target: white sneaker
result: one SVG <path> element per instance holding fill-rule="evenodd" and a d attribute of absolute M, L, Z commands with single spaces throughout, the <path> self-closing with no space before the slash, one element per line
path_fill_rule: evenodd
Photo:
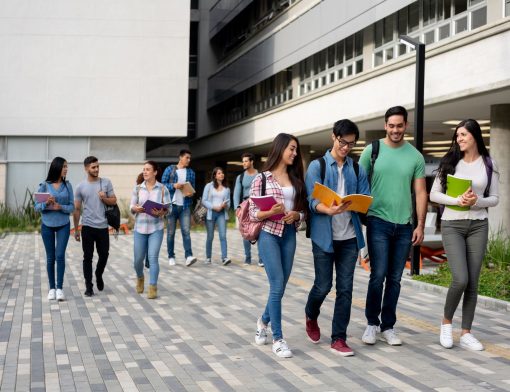
<path fill-rule="evenodd" d="M 65 299 L 64 293 L 62 289 L 57 289 L 56 292 L 56 300 L 59 301 L 64 301 Z"/>
<path fill-rule="evenodd" d="M 176 264 L 175 258 L 171 257 L 168 260 L 169 266 L 175 266 Z"/>
<path fill-rule="evenodd" d="M 204 262 L 204 264 L 211 264 L 211 258 L 206 258 Z"/>
<path fill-rule="evenodd" d="M 440 329 L 440 344 L 445 348 L 452 348 L 453 344 L 452 328 L 452 324 L 441 324 Z"/>
<path fill-rule="evenodd" d="M 263 345 L 267 344 L 267 325 L 265 325 L 262 321 L 260 317 L 257 321 L 257 329 L 255 337 L 255 343 L 258 345 Z"/>
<path fill-rule="evenodd" d="M 261 261 L 259 261 L 258 264 L 259 267 L 264 267 L 264 263 Z"/>
<path fill-rule="evenodd" d="M 281 339 L 273 343 L 272 350 L 278 357 L 283 358 L 291 358 L 292 356 L 292 352 L 288 346 L 285 340 Z"/>
<path fill-rule="evenodd" d="M 50 289 L 48 293 L 48 300 L 55 300 L 56 298 L 56 290 L 54 289 Z"/>
<path fill-rule="evenodd" d="M 188 267 L 194 264 L 197 260 L 197 258 L 193 256 L 189 256 L 186 258 L 185 265 Z"/>
<path fill-rule="evenodd" d="M 378 330 L 378 326 L 372 325 L 367 325 L 367 326 L 363 335 L 361 339 L 365 344 L 374 345 L 376 342 L 376 337 Z"/>
<path fill-rule="evenodd" d="M 222 264 L 225 266 L 231 263 L 231 259 L 227 257 L 222 260 Z"/>
<path fill-rule="evenodd" d="M 467 333 L 463 335 L 462 335 L 460 339 L 460 346 L 467 349 L 475 351 L 481 351 L 485 350 L 481 342 L 476 339 L 471 333 Z"/>
<path fill-rule="evenodd" d="M 383 331 L 380 338 L 381 340 L 386 342 L 390 345 L 393 346 L 397 346 L 402 345 L 402 341 L 401 340 L 394 329 L 390 329 Z"/>

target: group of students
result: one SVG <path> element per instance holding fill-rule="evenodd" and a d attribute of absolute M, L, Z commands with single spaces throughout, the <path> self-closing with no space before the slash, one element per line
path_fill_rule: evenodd
<path fill-rule="evenodd" d="M 423 241 L 428 198 L 425 180 L 425 163 L 423 157 L 404 137 L 408 123 L 406 109 L 397 105 L 385 113 L 385 137 L 366 146 L 357 164 L 348 155 L 359 139 L 359 130 L 355 123 L 346 119 L 335 122 L 331 136 L 332 147 L 321 158 L 311 162 L 304 178 L 300 144 L 295 136 L 283 133 L 276 136 L 262 172 L 255 177 L 251 185 L 250 196 L 260 196 L 265 181 L 265 194 L 273 196 L 277 202 L 269 211 L 262 211 L 250 199 L 250 219 L 264 222 L 258 240 L 259 253 L 263 258 L 269 283 L 269 294 L 264 311 L 257 320 L 255 340 L 256 345 L 268 344 L 269 322 L 272 334 L 272 351 L 279 357 L 288 358 L 293 354 L 282 334 L 282 299 L 292 268 L 296 244 L 296 230 L 309 213 L 309 218 L 315 276 L 305 307 L 305 330 L 312 343 L 320 342 L 321 332 L 318 322 L 321 307 L 332 286 L 334 269 L 336 293 L 332 322 L 331 351 L 344 357 L 355 355 L 346 340 L 351 309 L 354 271 L 360 249 L 365 246 L 360 214 L 348 210 L 349 203 L 329 206 L 312 197 L 315 182 L 322 183 L 342 196 L 350 194 L 371 194 L 373 200 L 365 220 L 367 241 L 371 269 L 366 298 L 365 315 L 368 324 L 360 340 L 370 346 L 381 340 L 392 346 L 402 345 L 402 340 L 394 329 L 402 275 L 411 247 Z M 440 330 L 440 344 L 447 349 L 453 346 L 452 319 L 463 295 L 460 346 L 472 350 L 483 350 L 483 346 L 471 332 L 477 297 L 478 282 L 488 237 L 488 208 L 498 204 L 498 174 L 495 162 L 490 157 L 484 144 L 480 127 L 476 121 L 469 119 L 459 123 L 455 130 L 449 150 L 440 162 L 430 196 L 431 201 L 447 206 L 469 207 L 462 211 L 446 208 L 442 216 L 442 236 L 452 275 L 452 281 L 447 294 Z M 458 198 L 445 194 L 448 174 L 473 181 L 472 186 Z M 412 222 L 412 189 L 416 198 L 417 222 Z M 284 213 L 280 222 L 268 219 L 273 215 Z"/>
<path fill-rule="evenodd" d="M 309 216 L 315 278 L 305 306 L 305 330 L 312 343 L 320 342 L 321 333 L 318 323 L 321 306 L 332 287 L 334 270 L 336 292 L 331 335 L 331 351 L 342 356 L 355 355 L 346 342 L 351 309 L 354 271 L 360 249 L 365 246 L 360 214 L 348 210 L 349 203 L 329 206 L 312 197 L 315 182 L 322 183 L 342 196 L 350 194 L 370 194 L 373 198 L 365 223 L 371 270 L 366 299 L 365 313 L 367 325 L 361 341 L 372 346 L 379 339 L 393 346 L 403 344 L 394 328 L 402 274 L 412 245 L 419 245 L 423 240 L 428 198 L 425 181 L 425 163 L 423 157 L 404 137 L 408 124 L 406 109 L 397 105 L 386 112 L 384 126 L 387 136 L 365 147 L 358 164 L 348 155 L 359 139 L 359 130 L 356 124 L 346 119 L 335 122 L 331 136 L 331 147 L 322 158 L 311 162 L 305 176 L 299 139 L 291 134 L 279 133 L 274 140 L 262 171 L 258 173 L 253 166 L 254 156 L 248 153 L 242 156 L 244 173 L 237 177 L 233 196 L 236 209 L 245 198 L 271 194 L 277 201 L 269 211 L 261 211 L 250 198 L 249 211 L 251 221 L 263 222 L 258 241 L 259 265 L 264 266 L 269 283 L 269 294 L 264 311 L 257 320 L 255 340 L 256 345 L 267 345 L 269 324 L 272 334 L 272 350 L 278 357 L 291 358 L 292 352 L 284 338 L 282 330 L 282 298 L 291 273 L 296 245 L 296 233 L 301 223 Z M 462 296 L 463 301 L 460 345 L 471 350 L 483 350 L 483 346 L 471 333 L 477 298 L 478 281 L 488 238 L 488 208 L 498 204 L 498 171 L 485 146 L 479 124 L 474 120 L 464 120 L 456 127 L 449 150 L 440 162 L 430 196 L 431 201 L 447 206 L 469 207 L 462 211 L 446 208 L 442 216 L 442 236 L 452 275 L 452 280 L 446 299 L 440 331 L 440 344 L 446 348 L 453 347 L 452 320 Z M 67 162 L 58 156 L 51 163 L 46 180 L 40 184 L 38 191 L 51 194 L 47 201 L 34 204 L 42 214 L 41 234 L 46 250 L 50 300 L 64 300 L 63 283 L 65 267 L 65 253 L 70 231 L 69 214 L 73 213 L 76 241 L 82 241 L 86 296 L 93 296 L 92 259 L 95 244 L 99 258 L 95 272 L 97 289 L 104 290 L 103 276 L 108 257 L 109 245 L 108 224 L 104 213 L 105 205 L 114 205 L 117 200 L 110 180 L 100 177 L 97 157 L 87 157 L 84 162 L 87 179 L 80 183 L 75 192 L 67 179 Z M 163 240 L 164 220 L 168 220 L 167 241 L 169 266 L 175 265 L 174 241 L 176 222 L 180 222 L 185 254 L 185 265 L 189 267 L 197 261 L 192 252 L 190 235 L 192 196 L 182 192 L 185 182 L 195 186 L 195 173 L 190 167 L 191 151 L 181 150 L 177 164 L 168 166 L 162 174 L 157 162 L 147 161 L 144 165 L 142 175 L 132 193 L 130 209 L 135 216 L 134 239 L 134 264 L 137 293 L 144 293 L 144 260 L 149 268 L 148 298 L 156 298 L 160 248 Z M 203 193 L 202 202 L 207 209 L 206 263 L 211 263 L 214 226 L 219 225 L 222 265 L 231 263 L 227 253 L 226 233 L 230 196 L 223 169 L 216 167 Z M 472 186 L 457 198 L 446 195 L 447 178 L 450 174 L 473 181 Z M 168 209 L 145 211 L 143 205 L 148 200 L 172 206 Z M 251 264 L 251 243 L 244 240 L 245 264 Z M 413 227 L 411 189 L 415 192 L 417 220 Z M 269 219 L 275 214 L 284 214 L 281 220 Z M 78 223 L 83 210 L 81 232 Z M 55 282 L 55 261 L 58 269 Z"/>

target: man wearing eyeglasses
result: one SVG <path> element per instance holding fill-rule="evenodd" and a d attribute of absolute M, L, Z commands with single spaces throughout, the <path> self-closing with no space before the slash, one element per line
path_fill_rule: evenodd
<path fill-rule="evenodd" d="M 425 181 L 425 164 L 423 156 L 409 143 L 403 139 L 407 126 L 407 110 L 400 106 L 389 108 L 385 115 L 386 138 L 379 140 L 379 154 L 373 166 L 371 161 L 372 145 L 366 147 L 360 158 L 360 164 L 371 176 L 371 190 L 373 201 L 367 215 L 367 240 L 371 271 L 367 294 L 365 314 L 368 324 L 361 340 L 366 344 L 372 345 L 376 343 L 379 327 L 381 332 L 379 339 L 391 345 L 401 345 L 402 342 L 393 328 L 396 321 L 396 309 L 400 291 L 400 281 L 411 246 L 420 244 L 423 240 L 425 219 L 427 204 L 427 195 Z M 413 231 L 412 220 L 411 184 L 416 196 L 416 207 L 418 219 L 417 228 Z"/>
<path fill-rule="evenodd" d="M 346 344 L 346 332 L 350 319 L 354 271 L 359 250 L 365 246 L 359 217 L 356 212 L 345 211 L 350 202 L 339 205 L 328 206 L 311 197 L 315 182 L 322 183 L 342 196 L 350 194 L 369 194 L 369 187 L 366 174 L 363 168 L 358 166 L 348 155 L 360 136 L 358 128 L 351 120 L 345 119 L 335 122 L 331 136 L 332 146 L 323 157 L 310 163 L 306 176 L 306 184 L 311 215 L 311 225 L 310 234 L 314 259 L 315 279 L 305 309 L 307 335 L 314 344 L 320 341 L 320 329 L 317 322 L 322 304 L 332 287 L 333 269 L 336 269 L 336 295 L 332 325 L 331 344 L 331 352 L 343 356 L 352 356 L 355 352 Z M 321 173 L 321 159 L 325 165 L 325 171 Z"/>

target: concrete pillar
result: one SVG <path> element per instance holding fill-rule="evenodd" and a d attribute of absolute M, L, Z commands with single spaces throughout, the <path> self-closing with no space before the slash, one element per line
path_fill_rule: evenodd
<path fill-rule="evenodd" d="M 510 154 L 507 152 L 510 145 L 510 104 L 491 105 L 490 153 L 492 157 L 496 162 L 499 175 L 499 204 L 495 207 L 489 209 L 489 220 L 491 231 L 494 232 L 498 231 L 500 227 L 510 236 Z"/>
<path fill-rule="evenodd" d="M 489 24 L 499 20 L 503 18 L 504 6 L 503 8 L 501 0 L 487 0 L 487 23 Z"/>
<path fill-rule="evenodd" d="M 373 54 L 375 46 L 374 41 L 374 24 L 366 27 L 363 31 L 363 71 L 369 70 L 373 68 Z"/>

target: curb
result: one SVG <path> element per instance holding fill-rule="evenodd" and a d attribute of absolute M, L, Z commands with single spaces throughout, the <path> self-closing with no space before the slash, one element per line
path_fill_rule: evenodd
<path fill-rule="evenodd" d="M 443 295 L 445 298 L 448 288 L 424 282 L 412 280 L 411 278 L 406 278 L 401 280 L 402 285 L 423 291 L 435 293 Z M 510 302 L 509 302 L 480 295 L 478 297 L 477 306 L 481 306 L 486 309 L 497 311 L 501 311 L 510 312 Z"/>

